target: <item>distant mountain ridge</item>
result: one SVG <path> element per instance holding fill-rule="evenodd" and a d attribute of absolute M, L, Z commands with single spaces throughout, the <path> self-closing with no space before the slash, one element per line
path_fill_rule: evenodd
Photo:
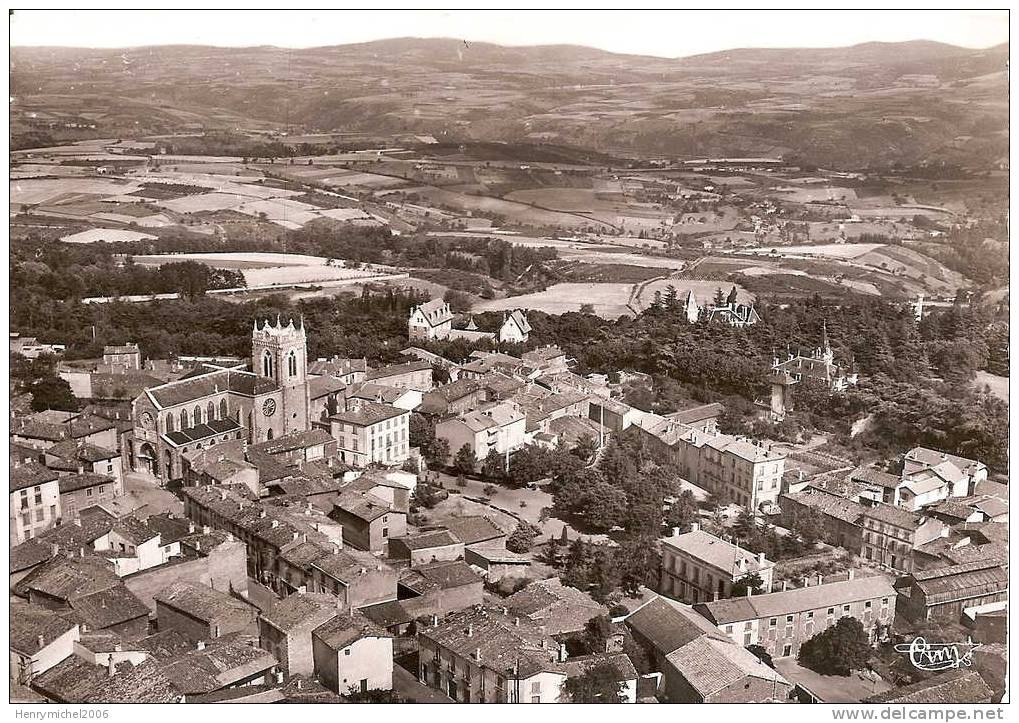
<path fill-rule="evenodd" d="M 622 54 L 573 45 L 505 46 L 446 38 L 395 38 L 356 44 L 297 49 L 269 47 L 231 48 L 185 45 L 116 49 L 11 47 L 12 134 L 37 126 L 38 109 L 75 107 L 99 118 L 109 132 L 172 132 L 183 116 L 206 128 L 278 127 L 296 132 L 307 130 L 386 134 L 419 133 L 464 140 L 563 143 L 605 152 L 641 155 L 784 155 L 822 164 L 855 167 L 894 160 L 907 163 L 929 160 L 984 162 L 1007 153 L 1008 130 L 1006 65 L 1009 44 L 975 50 L 928 41 L 862 44 L 843 48 L 737 49 L 674 59 Z"/>

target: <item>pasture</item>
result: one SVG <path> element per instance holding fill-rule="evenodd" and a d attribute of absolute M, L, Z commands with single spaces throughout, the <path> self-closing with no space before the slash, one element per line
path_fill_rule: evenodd
<path fill-rule="evenodd" d="M 583 304 L 593 304 L 595 314 L 607 319 L 613 319 L 632 313 L 626 305 L 634 285 L 622 283 L 562 283 L 548 287 L 545 291 L 500 299 L 481 301 L 472 307 L 472 311 L 508 311 L 514 309 L 540 310 L 550 314 L 561 314 L 569 312 L 578 312 Z"/>

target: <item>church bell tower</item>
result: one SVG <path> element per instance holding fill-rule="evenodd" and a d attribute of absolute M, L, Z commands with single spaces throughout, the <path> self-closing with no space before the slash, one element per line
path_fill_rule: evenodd
<path fill-rule="evenodd" d="M 308 430 L 310 405 L 307 378 L 307 338 L 302 318 L 296 327 L 292 318 L 285 327 L 278 316 L 274 326 L 267 320 L 261 329 L 256 319 L 252 333 L 252 369 L 257 375 L 272 379 L 282 391 L 282 408 L 284 433 Z"/>

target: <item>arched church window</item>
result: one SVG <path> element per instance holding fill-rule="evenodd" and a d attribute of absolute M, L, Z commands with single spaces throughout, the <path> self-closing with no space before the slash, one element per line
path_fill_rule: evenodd
<path fill-rule="evenodd" d="M 268 351 L 266 351 L 263 356 L 263 376 L 269 377 L 273 377 L 273 362 L 271 353 Z"/>
<path fill-rule="evenodd" d="M 297 376 L 297 366 L 296 351 L 291 350 L 288 356 L 288 372 L 291 377 Z"/>
<path fill-rule="evenodd" d="M 174 431 L 174 418 L 172 414 L 167 414 L 165 422 L 165 431 L 168 433 Z"/>
<path fill-rule="evenodd" d="M 216 418 L 216 411 L 214 402 L 210 400 L 207 405 L 206 416 L 206 421 L 210 422 Z"/>
<path fill-rule="evenodd" d="M 193 426 L 197 426 L 202 424 L 201 409 L 199 405 L 196 405 L 193 410 Z"/>
<path fill-rule="evenodd" d="M 188 419 L 188 413 L 186 409 L 182 409 L 180 412 L 180 429 L 183 430 L 189 428 Z"/>
<path fill-rule="evenodd" d="M 271 428 L 267 430 L 267 440 L 272 440 L 274 437 L 274 433 L 272 429 Z"/>
<path fill-rule="evenodd" d="M 228 411 L 226 399 L 221 399 L 219 407 L 219 418 L 224 420 L 228 418 Z"/>

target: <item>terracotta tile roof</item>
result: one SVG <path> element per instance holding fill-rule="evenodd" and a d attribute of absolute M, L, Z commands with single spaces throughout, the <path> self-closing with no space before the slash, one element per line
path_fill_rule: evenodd
<path fill-rule="evenodd" d="M 99 630 L 142 617 L 148 617 L 150 609 L 121 583 L 110 588 L 87 595 L 77 596 L 70 600 L 70 605 L 76 617 L 80 618 L 92 630 Z"/>
<path fill-rule="evenodd" d="M 272 440 L 253 445 L 252 449 L 270 455 L 276 455 L 327 443 L 333 439 L 328 432 L 320 428 L 313 428 L 309 430 L 291 432 Z"/>
<path fill-rule="evenodd" d="M 747 677 L 758 678 L 788 687 L 789 683 L 778 672 L 766 665 L 750 652 L 730 641 L 703 636 L 695 639 L 668 655 L 666 659 L 698 693 L 703 699 Z M 778 696 L 784 699 L 784 690 Z"/>
<path fill-rule="evenodd" d="M 902 481 L 899 477 L 871 467 L 861 466 L 853 470 L 850 474 L 850 479 L 859 481 L 866 484 L 886 489 L 894 489 L 900 485 Z"/>
<path fill-rule="evenodd" d="M 357 410 L 344 410 L 336 412 L 329 419 L 344 423 L 362 426 L 369 426 L 388 419 L 396 418 L 409 413 L 408 411 L 388 405 L 371 402 L 366 402 Z"/>
<path fill-rule="evenodd" d="M 153 657 L 162 660 L 172 659 L 193 649 L 194 644 L 179 631 L 171 629 L 152 634 L 137 641 L 138 647 L 151 653 Z"/>
<path fill-rule="evenodd" d="M 317 627 L 340 613 L 338 606 L 338 598 L 327 594 L 297 592 L 274 602 L 268 611 L 262 613 L 261 617 L 275 628 L 283 632 L 290 632 L 296 629 L 309 626 Z"/>
<path fill-rule="evenodd" d="M 72 656 L 33 679 L 32 687 L 51 699 L 66 703 L 168 703 L 181 702 L 185 692 L 168 678 L 161 664 L 150 659 L 137 667 L 128 662 L 117 665 L 115 675 L 110 676 L 107 667 L 94 665 L 76 656 Z"/>
<path fill-rule="evenodd" d="M 77 473 L 60 477 L 58 481 L 60 493 L 65 494 L 88 488 L 96 487 L 102 485 L 112 485 L 115 483 L 114 479 L 106 475 L 91 473 Z"/>
<path fill-rule="evenodd" d="M 902 508 L 887 504 L 880 503 L 870 507 L 865 507 L 861 513 L 863 517 L 876 520 L 907 529 L 916 529 L 921 523 L 922 515 Z"/>
<path fill-rule="evenodd" d="M 565 668 L 557 659 L 559 644 L 552 636 L 541 631 L 538 625 L 525 618 L 506 614 L 493 608 L 477 606 L 453 613 L 440 620 L 437 626 L 419 627 L 419 638 L 432 641 L 440 646 L 453 651 L 460 657 L 477 660 L 479 665 L 508 678 L 514 677 L 512 670 L 517 669 L 519 678 L 526 678 L 542 671 L 565 674 Z"/>
<path fill-rule="evenodd" d="M 747 597 L 697 604 L 693 608 L 718 625 L 741 621 L 759 619 L 818 609 L 882 597 L 894 598 L 896 592 L 889 578 L 880 575 L 867 577 Z"/>
<path fill-rule="evenodd" d="M 549 634 L 558 635 L 583 631 L 590 620 L 601 615 L 607 615 L 608 611 L 606 607 L 596 602 L 585 592 L 562 584 L 558 577 L 534 582 L 505 599 L 504 604 L 510 611 L 525 616 L 532 621 L 543 626 Z"/>
<path fill-rule="evenodd" d="M 595 667 L 606 665 L 614 671 L 618 681 L 637 681 L 639 675 L 628 655 L 619 651 L 618 653 L 596 654 L 572 657 L 567 660 L 564 666 L 568 677 L 580 677 Z"/>
<path fill-rule="evenodd" d="M 413 361 L 400 364 L 391 365 L 377 369 L 369 370 L 366 375 L 366 380 L 370 381 L 417 372 L 429 370 L 433 369 L 430 363 L 426 361 Z"/>
<path fill-rule="evenodd" d="M 351 608 L 345 613 L 337 615 L 318 627 L 313 632 L 313 637 L 318 638 L 333 650 L 341 650 L 357 640 L 367 637 L 377 637 L 388 638 L 392 637 L 389 633 L 361 613 Z"/>
<path fill-rule="evenodd" d="M 152 596 L 155 602 L 185 613 L 196 620 L 209 624 L 229 624 L 233 626 L 255 620 L 257 613 L 256 608 L 228 594 L 200 584 L 178 581 Z"/>
<path fill-rule="evenodd" d="M 681 648 L 689 642 L 705 635 L 718 638 L 724 637 L 711 623 L 689 607 L 663 597 L 657 596 L 626 617 L 625 624 L 642 637 L 660 653 L 666 655 Z"/>
<path fill-rule="evenodd" d="M 91 462 L 97 462 L 121 457 L 119 453 L 90 443 L 82 443 L 68 439 L 51 446 L 45 450 L 45 454 L 69 460 L 77 460 Z"/>
<path fill-rule="evenodd" d="M 12 493 L 57 480 L 59 474 L 35 461 L 30 462 L 23 463 L 10 469 L 10 492 Z"/>
<path fill-rule="evenodd" d="M 443 529 L 423 532 L 399 538 L 402 544 L 409 550 L 420 550 L 459 544 L 463 544 L 447 530 Z"/>
<path fill-rule="evenodd" d="M 719 538 L 703 530 L 697 530 L 660 540 L 662 544 L 706 563 L 720 570 L 734 575 L 757 572 L 768 567 L 773 567 L 774 563 L 767 560 L 762 564 L 758 555 Z"/>
<path fill-rule="evenodd" d="M 59 555 L 35 568 L 14 586 L 14 593 L 26 598 L 30 591 L 35 591 L 59 600 L 69 600 L 107 589 L 119 583 L 119 579 L 115 573 L 112 564 L 100 557 L 69 558 Z"/>
<path fill-rule="evenodd" d="M 211 692 L 230 686 L 274 667 L 278 662 L 272 654 L 251 644 L 242 636 L 236 634 L 219 638 L 206 644 L 204 649 L 193 649 L 178 658 L 163 664 L 164 675 L 188 695 L 197 695 Z"/>
<path fill-rule="evenodd" d="M 482 578 L 467 564 L 461 560 L 443 561 L 416 566 L 402 572 L 399 577 L 399 584 L 421 595 L 440 590 L 444 590 L 482 582 Z"/>
<path fill-rule="evenodd" d="M 75 627 L 76 623 L 46 608 L 21 602 L 11 601 L 9 611 L 10 649 L 28 656 L 34 655 L 62 635 Z"/>
<path fill-rule="evenodd" d="M 462 516 L 449 519 L 445 522 L 445 526 L 455 537 L 466 545 L 470 545 L 506 537 L 506 533 L 487 517 L 481 516 Z"/>
<path fill-rule="evenodd" d="M 890 690 L 865 699 L 862 703 L 905 704 L 943 704 L 957 706 L 961 705 L 987 703 L 991 702 L 993 693 L 978 672 L 972 669 L 955 669 L 907 686 Z"/>

